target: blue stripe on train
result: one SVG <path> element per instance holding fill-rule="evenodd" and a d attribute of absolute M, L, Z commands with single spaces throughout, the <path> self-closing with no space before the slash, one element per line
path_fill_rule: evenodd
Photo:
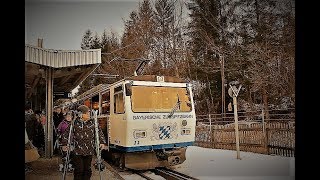
<path fill-rule="evenodd" d="M 126 147 L 115 145 L 110 145 L 110 149 L 111 148 L 117 149 L 124 152 L 130 152 L 145 151 L 159 149 L 164 149 L 177 147 L 181 147 L 192 146 L 194 142 L 185 142 L 181 143 L 177 143 L 167 144 L 154 145 L 144 146 Z"/>

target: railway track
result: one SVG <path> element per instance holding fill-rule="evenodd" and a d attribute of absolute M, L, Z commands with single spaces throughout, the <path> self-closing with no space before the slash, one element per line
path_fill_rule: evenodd
<path fill-rule="evenodd" d="M 154 179 L 146 175 L 145 175 L 143 171 L 139 171 L 131 170 L 133 173 L 138 175 L 144 178 L 145 179 L 150 180 L 154 180 Z"/>
<path fill-rule="evenodd" d="M 126 179 L 126 176 L 135 175 L 139 176 L 143 179 L 150 180 L 155 180 L 155 178 L 154 177 L 150 177 L 145 173 L 148 172 L 148 171 L 153 173 L 158 176 L 160 176 L 165 179 L 168 180 L 200 180 L 196 178 L 190 176 L 168 168 L 158 168 L 150 170 L 145 170 L 147 171 L 141 170 L 136 170 L 128 169 L 124 170 L 114 165 L 106 163 L 107 164 L 106 167 L 114 173 L 119 179 L 124 180 Z"/>
<path fill-rule="evenodd" d="M 151 171 L 155 172 L 154 173 L 159 175 L 168 180 L 200 180 L 198 179 L 185 174 L 181 173 L 177 171 L 172 170 L 167 168 L 157 168 Z"/>
<path fill-rule="evenodd" d="M 125 180 L 119 173 L 119 171 L 114 165 L 110 164 L 107 162 L 103 163 L 105 164 L 107 169 L 111 171 L 114 176 L 121 180 Z"/>
<path fill-rule="evenodd" d="M 118 167 L 112 164 L 106 163 L 107 164 L 106 167 L 121 180 L 126 180 L 126 176 L 128 175 L 132 175 L 134 174 L 143 178 L 144 179 L 150 180 L 154 180 L 153 178 L 149 177 L 143 173 L 146 171 L 142 171 L 127 169 L 125 170 L 121 169 Z"/>

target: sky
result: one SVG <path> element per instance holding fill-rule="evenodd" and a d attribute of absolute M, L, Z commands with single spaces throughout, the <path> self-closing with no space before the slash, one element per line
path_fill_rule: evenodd
<path fill-rule="evenodd" d="M 86 30 L 89 29 L 93 31 L 94 36 L 96 32 L 100 37 L 105 29 L 109 33 L 113 30 L 120 38 L 123 33 L 124 27 L 124 21 L 129 19 L 129 16 L 131 12 L 138 9 L 139 3 L 144 0 L 25 0 L 25 44 L 37 45 L 37 38 L 43 39 L 43 48 L 59 50 L 81 50 L 81 40 Z M 72 92 L 73 95 L 78 91 L 79 85 Z M 152 5 L 155 0 L 151 0 Z"/>
<path fill-rule="evenodd" d="M 105 29 L 108 33 L 112 30 L 116 32 L 120 37 L 124 27 L 124 20 L 128 19 L 130 12 L 137 9 L 140 0 L 99 0 L 101 1 L 93 0 L 25 0 L 25 44 L 37 45 L 37 38 L 43 38 L 43 48 L 62 50 L 81 50 L 81 40 L 84 33 L 88 28 L 100 36 Z"/>
<path fill-rule="evenodd" d="M 193 146 L 188 146 L 186 153 L 186 161 L 179 165 L 174 166 L 174 170 L 184 173 L 201 180 L 271 180 L 295 180 L 295 157 L 288 157 L 267 155 L 240 151 L 240 159 L 236 159 L 236 151 L 219 149 L 212 149 Z M 125 179 L 132 179 L 140 180 L 139 175 L 121 174 Z M 150 174 L 146 173 L 146 175 L 150 176 L 155 179 L 164 179 L 157 177 L 151 173 Z"/>

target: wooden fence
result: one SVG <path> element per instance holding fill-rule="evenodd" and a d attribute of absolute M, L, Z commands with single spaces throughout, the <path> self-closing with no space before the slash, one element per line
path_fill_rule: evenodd
<path fill-rule="evenodd" d="M 239 121 L 239 131 L 240 147 L 240 151 L 252 152 L 272 155 L 289 156 L 295 156 L 295 126 L 294 119 L 290 118 L 286 119 L 281 118 L 279 119 L 267 119 L 263 121 Z M 208 148 L 221 149 L 236 150 L 236 142 L 234 124 L 231 122 L 227 123 L 227 121 L 215 121 L 208 117 L 212 121 L 205 123 L 202 118 L 202 123 L 197 123 L 196 130 L 195 145 Z"/>

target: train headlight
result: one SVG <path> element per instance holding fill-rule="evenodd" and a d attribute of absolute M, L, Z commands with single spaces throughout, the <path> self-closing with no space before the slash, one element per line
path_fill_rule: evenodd
<path fill-rule="evenodd" d="M 182 126 L 186 126 L 187 124 L 187 120 L 183 120 L 182 122 Z"/>
<path fill-rule="evenodd" d="M 145 138 L 146 136 L 146 131 L 140 130 L 136 130 L 138 131 L 134 131 L 134 138 L 136 139 L 141 138 Z"/>
<path fill-rule="evenodd" d="M 181 131 L 181 135 L 190 135 L 191 133 L 191 129 L 189 128 L 183 128 Z"/>

